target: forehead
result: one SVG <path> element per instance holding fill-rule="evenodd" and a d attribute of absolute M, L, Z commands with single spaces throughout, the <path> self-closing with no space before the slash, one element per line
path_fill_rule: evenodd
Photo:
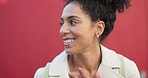
<path fill-rule="evenodd" d="M 85 14 L 80 7 L 80 4 L 79 4 L 75 2 L 72 2 L 70 3 L 66 6 L 65 7 L 63 10 L 61 18 L 66 18 L 70 16 L 74 16 L 83 17 L 85 17 L 83 16 L 87 17 L 89 16 Z"/>

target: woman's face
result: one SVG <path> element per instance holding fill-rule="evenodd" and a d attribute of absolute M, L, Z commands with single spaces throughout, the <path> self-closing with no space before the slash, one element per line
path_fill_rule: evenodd
<path fill-rule="evenodd" d="M 63 9 L 62 15 L 60 21 L 61 27 L 60 31 L 60 35 L 62 38 L 64 43 L 65 49 L 65 50 L 69 55 L 81 53 L 86 51 L 90 49 L 94 49 L 91 47 L 93 47 L 97 44 L 96 43 L 98 44 L 98 40 L 96 36 L 96 29 L 93 22 L 91 22 L 90 16 L 85 13 L 81 9 L 79 4 L 74 2 L 73 2 L 69 4 Z"/>

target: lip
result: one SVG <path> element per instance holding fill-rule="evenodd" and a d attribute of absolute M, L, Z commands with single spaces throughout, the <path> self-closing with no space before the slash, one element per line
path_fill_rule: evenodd
<path fill-rule="evenodd" d="M 64 37 L 63 40 L 74 39 L 76 39 L 71 37 L 70 39 L 70 37 L 68 38 L 69 37 Z"/>
<path fill-rule="evenodd" d="M 70 46 L 70 44 L 74 42 L 76 39 L 77 38 L 63 38 L 64 46 Z"/>

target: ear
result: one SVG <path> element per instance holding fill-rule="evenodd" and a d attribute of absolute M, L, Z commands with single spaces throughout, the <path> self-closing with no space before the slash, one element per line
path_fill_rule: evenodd
<path fill-rule="evenodd" d="M 97 38 L 98 37 L 101 35 L 103 34 L 101 33 L 103 33 L 105 28 L 105 24 L 104 21 L 100 21 L 96 22 L 95 26 Z"/>

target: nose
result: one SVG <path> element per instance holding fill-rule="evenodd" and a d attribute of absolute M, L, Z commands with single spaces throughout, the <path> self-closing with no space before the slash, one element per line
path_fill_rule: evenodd
<path fill-rule="evenodd" d="M 70 31 L 70 30 L 68 25 L 65 24 L 64 23 L 60 29 L 60 36 L 62 37 L 71 32 Z"/>

